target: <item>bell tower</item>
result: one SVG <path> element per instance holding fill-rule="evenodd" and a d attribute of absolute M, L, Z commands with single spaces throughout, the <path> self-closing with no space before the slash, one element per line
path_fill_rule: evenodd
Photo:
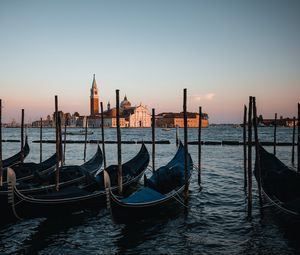
<path fill-rule="evenodd" d="M 95 73 L 93 76 L 93 80 L 92 85 L 90 97 L 90 115 L 93 116 L 99 114 L 99 99 L 98 90 L 95 78 Z"/>

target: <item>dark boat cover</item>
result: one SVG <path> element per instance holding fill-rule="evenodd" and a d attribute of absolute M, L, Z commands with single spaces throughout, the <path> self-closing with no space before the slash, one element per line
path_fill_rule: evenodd
<path fill-rule="evenodd" d="M 275 201 L 279 200 L 279 203 L 285 208 L 293 211 L 300 214 L 300 174 L 295 171 L 284 164 L 275 156 L 267 151 L 262 147 L 260 145 L 259 152 L 260 150 L 261 174 L 261 178 L 262 186 L 267 195 Z M 254 171 L 255 176 L 257 177 L 257 165 Z"/>

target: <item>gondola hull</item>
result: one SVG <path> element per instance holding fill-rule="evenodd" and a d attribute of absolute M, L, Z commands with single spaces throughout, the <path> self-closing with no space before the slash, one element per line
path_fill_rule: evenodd
<path fill-rule="evenodd" d="M 296 222 L 300 222 L 300 174 L 295 171 L 295 170 L 288 167 L 272 154 L 267 152 L 262 146 L 259 146 L 260 161 L 261 171 L 261 176 L 262 192 L 266 201 L 268 202 L 268 207 L 272 208 L 272 212 L 275 212 L 277 216 L 278 216 L 285 221 Z M 255 165 L 254 175 L 258 180 L 258 174 L 257 161 Z"/>
<path fill-rule="evenodd" d="M 111 192 L 110 193 L 110 200 L 109 207 L 113 220 L 118 223 L 129 223 L 137 221 L 144 219 L 169 217 L 173 214 L 177 214 L 185 208 L 184 201 L 184 186 L 177 191 L 159 200 L 153 202 L 147 203 L 136 204 L 122 203 L 120 199 Z"/>
<path fill-rule="evenodd" d="M 2 161 L 2 166 L 3 168 L 10 167 L 21 162 L 22 160 L 22 153 L 21 151 L 16 154 Z M 23 153 L 24 153 L 23 158 L 24 160 L 29 153 L 30 151 L 30 149 L 26 138 L 25 144 L 23 148 Z"/>
<path fill-rule="evenodd" d="M 269 209 L 271 209 L 271 213 L 275 215 L 281 221 L 286 224 L 291 225 L 295 224 L 295 223 L 299 224 L 300 222 L 300 217 L 298 213 L 287 208 L 285 208 L 283 204 L 275 198 L 271 198 L 262 188 L 262 192 L 265 202 L 269 203 L 268 204 Z"/>

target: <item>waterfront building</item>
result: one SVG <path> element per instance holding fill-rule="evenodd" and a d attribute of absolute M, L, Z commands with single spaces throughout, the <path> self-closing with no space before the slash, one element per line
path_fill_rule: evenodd
<path fill-rule="evenodd" d="M 170 128 L 177 127 L 175 126 L 182 128 L 184 127 L 184 119 L 183 112 L 178 113 L 166 112 L 168 113 L 163 112 L 165 113 L 161 113 L 156 116 L 156 126 L 159 127 L 165 128 L 165 127 Z M 187 112 L 187 123 L 188 127 L 193 128 L 197 128 L 199 125 L 199 114 L 197 113 L 191 112 Z M 207 128 L 209 126 L 208 115 L 207 113 L 203 113 L 202 116 L 202 126 L 203 128 Z"/>
<path fill-rule="evenodd" d="M 276 120 L 276 124 L 277 126 L 288 127 L 293 127 L 293 119 L 291 118 L 283 118 L 281 115 L 280 118 Z M 260 114 L 260 117 L 258 119 L 258 123 L 259 125 L 268 127 L 269 126 L 274 126 L 275 124 L 275 119 L 263 119 L 263 118 Z M 298 122 L 296 118 L 295 122 L 295 126 L 296 124 L 296 127 Z"/>
<path fill-rule="evenodd" d="M 42 123 L 41 122 L 41 120 L 39 120 L 32 122 L 31 126 L 34 127 L 38 128 L 39 127 L 41 126 L 41 123 L 43 128 L 44 127 L 52 127 L 53 125 L 52 119 L 51 118 L 49 114 L 45 120 L 42 120 Z"/>
<path fill-rule="evenodd" d="M 124 99 L 120 104 L 120 127 L 134 128 L 147 127 L 151 127 L 151 116 L 148 112 L 148 111 L 147 107 L 141 104 L 138 106 L 131 106 L 131 102 L 128 100 L 126 94 L 124 98 Z M 110 104 L 108 102 L 108 108 L 104 113 L 104 126 L 107 127 L 116 127 L 116 108 L 110 108 Z M 92 122 L 96 126 L 101 126 L 100 117 L 98 118 L 93 118 Z"/>
<path fill-rule="evenodd" d="M 135 107 L 131 107 L 124 109 L 123 108 L 122 115 L 125 119 L 127 128 L 128 127 L 134 128 L 147 127 L 151 127 L 151 116 L 148 112 L 148 109 L 140 104 L 139 106 Z"/>

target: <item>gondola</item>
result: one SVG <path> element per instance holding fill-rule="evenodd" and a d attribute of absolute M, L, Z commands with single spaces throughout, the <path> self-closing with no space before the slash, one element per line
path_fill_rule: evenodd
<path fill-rule="evenodd" d="M 73 184 L 77 184 L 87 180 L 91 179 L 96 172 L 100 170 L 103 162 L 103 155 L 99 145 L 98 144 L 97 150 L 93 157 L 88 161 L 81 165 L 65 165 L 59 168 L 59 177 L 60 187 L 65 187 Z M 56 171 L 54 172 L 49 172 L 45 174 L 41 174 L 38 172 L 35 173 L 35 178 L 28 182 L 23 182 L 18 185 L 18 189 L 23 193 L 28 193 L 32 194 L 35 193 L 35 194 L 43 192 L 43 190 L 48 190 L 55 186 L 54 184 L 56 181 Z M 30 189 L 30 191 L 27 190 Z"/>
<path fill-rule="evenodd" d="M 17 182 L 21 181 L 30 180 L 34 178 L 36 173 L 41 174 L 46 174 L 46 173 L 51 171 L 55 168 L 56 160 L 56 153 L 51 156 L 51 157 L 40 163 L 26 162 L 28 163 L 18 163 L 10 167 L 14 170 L 14 171 L 16 175 Z M 3 169 L 4 180 L 5 178 L 6 180 L 6 168 Z"/>
<path fill-rule="evenodd" d="M 103 157 L 102 152 L 98 145 L 95 155 L 88 161 L 81 165 L 69 165 L 60 167 L 60 182 L 59 187 L 62 188 L 69 186 L 75 185 L 79 185 L 81 183 L 89 184 L 93 182 L 93 176 L 96 172 L 100 170 L 103 161 Z M 17 189 L 23 194 L 27 196 L 31 196 L 39 194 L 46 194 L 51 193 L 56 190 L 56 177 L 55 164 L 53 171 L 49 171 L 41 172 L 36 171 L 31 179 L 16 180 Z M 6 181 L 0 189 L 0 207 L 2 208 L 2 212 L 8 209 L 7 199 L 8 193 L 8 185 Z M 53 156 L 49 159 L 48 160 L 53 159 Z M 56 157 L 54 160 L 56 164 Z M 4 177 L 7 175 L 5 173 Z"/>
<path fill-rule="evenodd" d="M 290 168 L 283 163 L 274 155 L 266 151 L 263 147 L 259 145 L 259 149 L 261 172 L 261 176 L 262 192 L 267 201 L 270 202 L 270 206 L 276 208 L 277 215 L 283 216 L 281 218 L 288 220 L 293 220 L 300 221 L 300 174 L 294 170 Z M 255 165 L 254 175 L 258 180 L 258 174 L 257 161 Z"/>
<path fill-rule="evenodd" d="M 22 158 L 22 151 L 21 151 L 16 154 L 2 161 L 2 166 L 3 168 L 10 167 L 16 164 L 21 162 Z M 25 140 L 25 146 L 24 144 L 23 151 L 24 155 L 23 156 L 23 160 L 29 154 L 30 150 L 27 140 L 27 136 Z"/>
<path fill-rule="evenodd" d="M 150 217 L 157 217 L 162 214 L 167 215 L 176 208 L 182 208 L 182 199 L 185 183 L 184 147 L 181 142 L 178 149 L 173 159 L 168 164 L 157 169 L 148 180 L 145 175 L 145 186 L 126 198 L 121 198 L 115 195 L 112 189 L 109 188 L 110 184 L 109 177 L 106 182 L 108 187 L 109 205 L 112 217 L 117 222 L 129 222 L 147 218 Z M 188 153 L 188 181 L 190 180 L 193 163 L 191 156 Z"/>
<path fill-rule="evenodd" d="M 9 189 L 8 200 L 10 216 L 17 218 L 48 217 L 55 217 L 76 212 L 84 211 L 90 209 L 103 207 L 106 203 L 106 196 L 104 184 L 103 171 L 98 172 L 93 182 L 89 182 L 85 185 L 75 186 L 70 186 L 63 188 L 58 191 L 53 191 L 46 194 L 28 196 L 20 192 L 16 186 L 15 177 L 13 170 L 9 169 L 8 173 Z M 144 144 L 143 144 L 138 154 L 134 158 L 122 165 L 123 173 L 123 183 L 124 193 L 138 183 L 147 167 L 149 160 L 149 154 L 147 149 Z M 106 169 L 111 176 L 113 183 L 117 182 L 116 178 L 118 169 L 117 165 L 111 165 Z M 118 187 L 112 187 L 115 189 Z"/>
<path fill-rule="evenodd" d="M 98 145 L 95 155 L 88 161 L 81 165 L 65 165 L 60 167 L 59 171 L 60 187 L 63 187 L 79 183 L 87 180 L 101 168 L 103 159 L 102 151 Z M 16 178 L 17 183 L 17 187 L 21 193 L 30 195 L 35 194 L 45 193 L 55 189 L 56 176 L 56 172 L 55 168 L 56 164 L 56 153 L 53 156 L 44 162 L 45 164 L 48 161 L 54 162 L 54 166 L 53 171 L 46 170 L 42 171 L 36 171 L 32 173 L 31 178 Z M 0 198 L 7 195 L 7 183 L 5 183 L 0 191 Z M 15 174 L 16 176 L 16 171 L 14 167 L 13 169 Z M 36 168 L 29 171 L 37 170 Z"/>

